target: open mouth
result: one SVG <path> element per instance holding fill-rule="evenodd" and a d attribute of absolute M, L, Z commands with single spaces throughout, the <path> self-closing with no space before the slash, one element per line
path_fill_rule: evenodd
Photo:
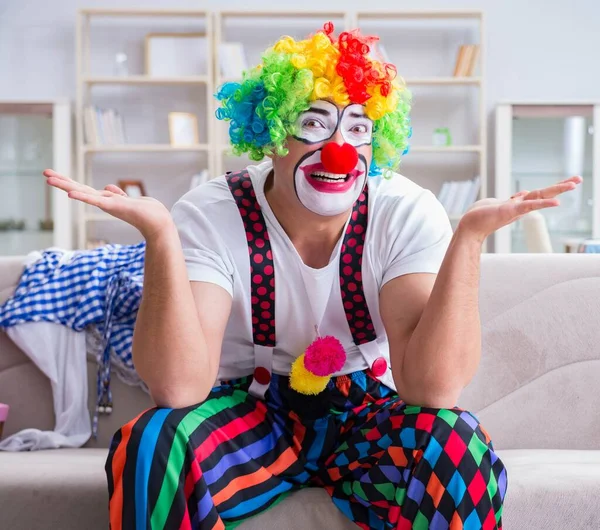
<path fill-rule="evenodd" d="M 364 172 L 356 168 L 345 174 L 338 174 L 325 171 L 321 163 L 307 165 L 300 167 L 310 185 L 318 191 L 333 193 L 345 192 L 351 188 L 355 182 L 357 178 L 361 176 Z"/>
<path fill-rule="evenodd" d="M 320 171 L 312 172 L 310 175 L 313 179 L 324 182 L 334 182 L 332 183 L 345 182 L 350 178 L 350 174 L 337 174 Z"/>

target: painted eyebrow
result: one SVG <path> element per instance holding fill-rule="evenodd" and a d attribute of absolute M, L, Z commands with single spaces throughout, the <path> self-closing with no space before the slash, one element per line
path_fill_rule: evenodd
<path fill-rule="evenodd" d="M 364 113 L 354 112 L 354 111 L 350 113 L 349 116 L 353 118 L 367 118 L 367 115 Z"/>
<path fill-rule="evenodd" d="M 319 108 L 315 107 L 311 107 L 305 111 L 304 112 L 304 113 L 313 112 L 327 117 L 332 116 L 332 113 L 326 109 Z"/>

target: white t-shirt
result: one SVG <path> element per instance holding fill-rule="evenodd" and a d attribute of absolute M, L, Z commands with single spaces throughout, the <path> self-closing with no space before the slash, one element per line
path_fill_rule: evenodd
<path fill-rule="evenodd" d="M 251 280 L 246 235 L 238 209 L 225 178 L 220 176 L 188 192 L 173 206 L 172 213 L 179 232 L 190 280 L 214 283 L 228 291 L 233 298 L 232 310 L 224 338 L 219 374 L 219 379 L 230 379 L 252 374 L 255 368 L 251 317 Z M 437 273 L 452 236 L 452 229 L 446 212 L 434 194 L 396 173 L 391 179 L 369 176 L 369 218 L 363 253 L 362 276 L 364 291 L 382 355 L 389 361 L 389 346 L 379 310 L 379 291 L 385 283 L 399 276 L 410 273 Z M 247 168 L 268 229 L 274 264 L 276 292 L 275 304 L 276 340 L 273 357 L 273 373 L 288 375 L 292 363 L 315 338 L 315 323 L 319 326 L 321 336 L 332 335 L 341 341 L 347 355 L 346 363 L 338 375 L 368 368 L 367 364 L 353 340 L 342 303 L 339 280 L 339 261 L 342 237 L 339 241 L 328 265 L 320 270 L 306 266 L 272 211 L 264 194 L 264 185 L 272 166 L 271 161 Z"/>

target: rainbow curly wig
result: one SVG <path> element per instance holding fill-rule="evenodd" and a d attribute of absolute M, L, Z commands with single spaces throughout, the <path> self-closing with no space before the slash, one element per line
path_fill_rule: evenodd
<path fill-rule="evenodd" d="M 369 54 L 372 45 L 378 37 L 361 35 L 358 30 L 341 33 L 336 40 L 333 36 L 333 24 L 329 23 L 309 38 L 299 41 L 287 36 L 282 38 L 264 53 L 260 64 L 244 73 L 242 83 L 230 82 L 221 86 L 216 95 L 222 106 L 215 111 L 218 119 L 229 121 L 229 134 L 235 155 L 247 153 L 250 159 L 259 160 L 269 155 L 283 156 L 287 154 L 286 143 L 287 137 L 294 134 L 297 117 L 310 107 L 310 102 L 319 99 L 329 99 L 338 105 L 363 104 L 368 117 L 373 121 L 373 160 L 369 171 L 371 175 L 389 173 L 399 165 L 401 157 L 408 152 L 408 141 L 412 133 L 409 114 L 411 97 L 402 79 L 397 77 L 396 68 L 391 64 L 372 59 Z"/>

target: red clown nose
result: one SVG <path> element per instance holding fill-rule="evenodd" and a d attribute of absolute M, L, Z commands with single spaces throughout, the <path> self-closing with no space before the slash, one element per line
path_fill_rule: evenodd
<path fill-rule="evenodd" d="M 351 145 L 347 143 L 340 145 L 334 142 L 330 142 L 323 147 L 321 155 L 321 160 L 324 167 L 327 172 L 338 174 L 346 174 L 356 167 L 358 160 L 358 154 L 355 148 Z"/>

